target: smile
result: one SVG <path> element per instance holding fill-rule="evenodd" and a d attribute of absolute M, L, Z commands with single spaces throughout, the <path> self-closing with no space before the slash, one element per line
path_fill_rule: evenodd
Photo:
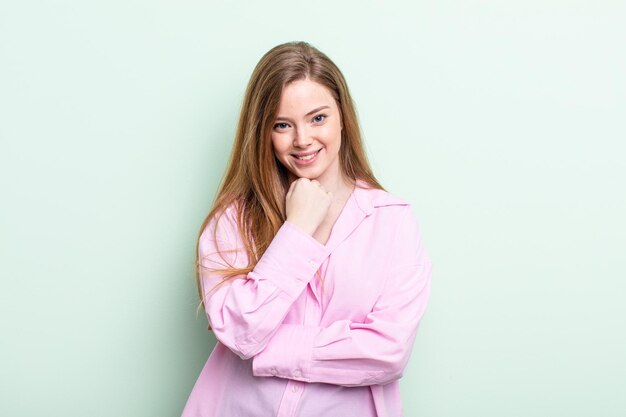
<path fill-rule="evenodd" d="M 290 155 L 295 159 L 295 162 L 299 165 L 307 165 L 312 163 L 315 161 L 321 150 L 321 149 L 313 153 L 301 156 L 294 155 Z"/>

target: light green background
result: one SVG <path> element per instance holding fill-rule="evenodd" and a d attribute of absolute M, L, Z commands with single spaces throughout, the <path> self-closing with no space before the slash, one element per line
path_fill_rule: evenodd
<path fill-rule="evenodd" d="M 0 8 L 0 228 L 1 293 L 0 416 L 129 417 L 178 416 L 213 344 L 204 315 L 195 316 L 194 250 L 198 228 L 208 211 L 229 152 L 243 90 L 255 63 L 268 48 L 289 40 L 307 40 L 328 54 L 344 71 L 356 101 L 373 167 L 386 189 L 412 201 L 434 264 L 432 298 L 401 386 L 406 417 L 626 416 L 626 265 L 625 119 L 626 111 L 626 8 L 623 1 L 482 1 L 478 0 L 297 2 L 119 1 L 2 1 Z"/>

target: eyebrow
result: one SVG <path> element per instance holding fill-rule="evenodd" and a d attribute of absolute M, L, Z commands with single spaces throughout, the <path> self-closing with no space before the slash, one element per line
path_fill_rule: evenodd
<path fill-rule="evenodd" d="M 326 105 L 315 108 L 304 115 L 306 116 L 304 117 L 309 116 L 321 110 L 330 108 L 330 107 Z M 290 119 L 286 117 L 279 116 L 275 118 L 277 119 L 275 120 L 290 120 Z"/>

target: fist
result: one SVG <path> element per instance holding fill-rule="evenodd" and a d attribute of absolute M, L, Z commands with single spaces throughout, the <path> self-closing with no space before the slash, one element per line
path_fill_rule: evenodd
<path fill-rule="evenodd" d="M 332 200 L 332 193 L 326 191 L 320 183 L 316 180 L 310 180 L 306 178 L 299 178 L 291 183 L 290 187 L 286 195 L 286 213 L 287 221 L 299 227 L 311 235 L 313 234 L 326 217 Z"/>

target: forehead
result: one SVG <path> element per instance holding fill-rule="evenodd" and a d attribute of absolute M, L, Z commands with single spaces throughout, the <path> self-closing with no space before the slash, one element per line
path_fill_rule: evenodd
<path fill-rule="evenodd" d="M 325 86 L 309 79 L 303 79 L 294 81 L 288 84 L 283 88 L 278 109 L 279 113 L 286 112 L 294 112 L 303 111 L 305 113 L 311 110 L 311 108 L 327 105 L 333 107 L 336 105 L 332 92 Z"/>

